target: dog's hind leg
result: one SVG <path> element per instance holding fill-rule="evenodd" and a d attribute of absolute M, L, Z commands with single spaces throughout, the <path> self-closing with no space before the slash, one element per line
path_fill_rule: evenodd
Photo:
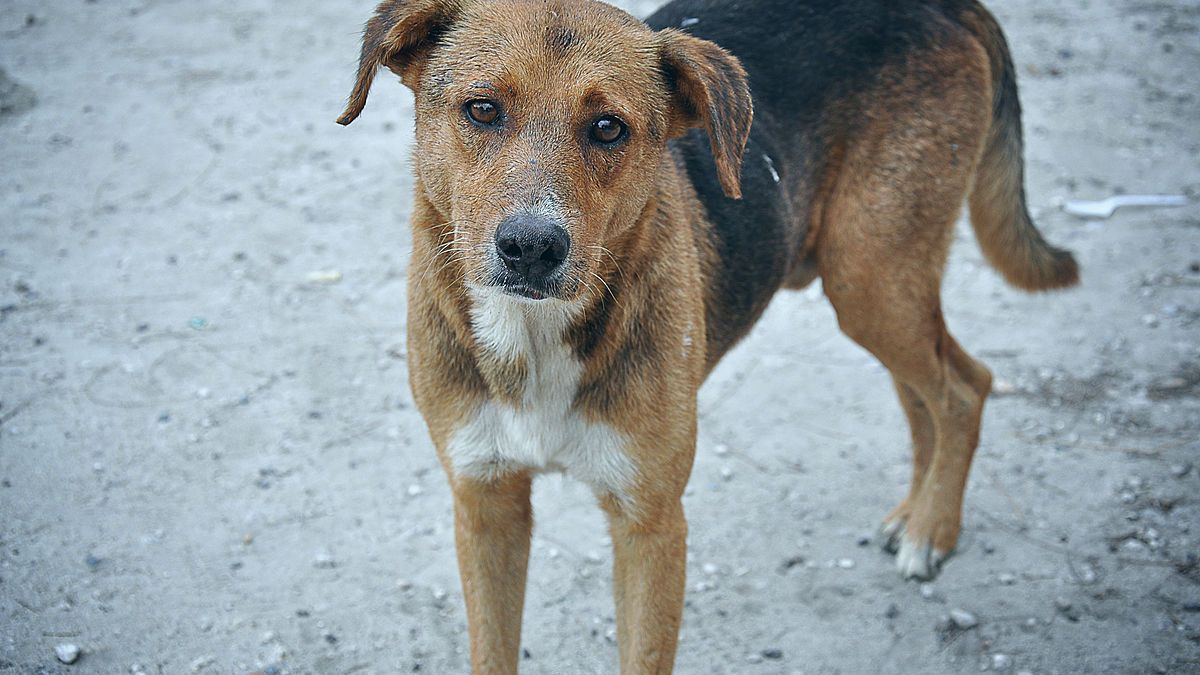
<path fill-rule="evenodd" d="M 860 242 L 854 256 L 860 261 L 872 261 L 874 270 L 856 275 L 857 264 L 830 263 L 824 274 L 826 292 L 835 307 L 841 329 L 889 368 L 911 428 L 913 449 L 913 472 L 909 494 L 888 517 L 883 527 L 904 577 L 929 578 L 936 574 L 939 563 L 954 549 L 960 530 L 962 501 L 971 462 L 978 442 L 983 403 L 990 388 L 990 373 L 963 350 L 948 332 L 941 315 L 936 273 L 917 273 L 896 262 L 890 269 L 882 257 L 906 253 L 888 246 L 865 252 Z M 830 242 L 827 252 L 836 259 L 837 244 Z"/>
<path fill-rule="evenodd" d="M 891 553 L 898 553 L 901 532 L 923 483 L 936 443 L 936 437 L 932 416 L 920 396 L 912 387 L 893 376 L 893 382 L 910 427 L 912 448 L 912 476 L 908 495 L 884 520 L 882 531 L 884 548 Z"/>
<path fill-rule="evenodd" d="M 879 90 L 864 95 L 863 123 L 853 131 L 835 187 L 829 195 L 815 253 L 819 270 L 843 331 L 878 358 L 889 369 L 912 430 L 913 476 L 909 494 L 886 520 L 885 531 L 897 552 L 897 564 L 904 577 L 930 578 L 957 543 L 960 530 L 962 500 L 973 455 L 979 439 L 980 419 L 992 377 L 985 367 L 970 357 L 947 331 L 941 309 L 940 284 L 954 226 L 971 183 L 988 127 L 990 95 L 986 53 L 960 31 L 958 45 L 948 39 L 942 49 L 914 55 L 905 63 L 884 71 Z M 928 82 L 939 84 L 933 94 Z"/>

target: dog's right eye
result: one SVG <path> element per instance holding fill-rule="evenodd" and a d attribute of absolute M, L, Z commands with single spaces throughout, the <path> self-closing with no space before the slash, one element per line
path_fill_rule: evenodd
<path fill-rule="evenodd" d="M 478 124 L 488 126 L 494 125 L 499 119 L 500 115 L 499 107 L 494 102 L 483 99 L 468 101 L 464 107 L 466 113 L 471 120 Z"/>

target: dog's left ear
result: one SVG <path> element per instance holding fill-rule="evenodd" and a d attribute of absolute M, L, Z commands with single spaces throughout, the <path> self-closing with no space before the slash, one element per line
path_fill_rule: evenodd
<path fill-rule="evenodd" d="M 666 29 L 657 33 L 662 65 L 667 81 L 673 92 L 671 135 L 680 135 L 690 128 L 703 126 L 707 131 L 721 185 L 725 194 L 734 199 L 741 198 L 740 179 L 742 157 L 750 131 L 753 113 L 746 73 L 738 59 L 715 44 L 673 29 Z"/>
<path fill-rule="evenodd" d="M 387 67 L 401 77 L 402 83 L 413 89 L 419 80 L 421 68 L 437 33 L 450 24 L 461 9 L 462 0 L 384 0 L 377 7 L 364 30 L 356 81 L 345 110 L 337 120 L 338 124 L 349 125 L 362 112 L 377 69 L 381 65 Z"/>

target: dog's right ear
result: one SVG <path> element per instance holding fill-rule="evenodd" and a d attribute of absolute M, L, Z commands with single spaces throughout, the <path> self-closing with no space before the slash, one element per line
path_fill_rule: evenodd
<path fill-rule="evenodd" d="M 385 0 L 379 4 L 364 30 L 356 81 L 345 110 L 337 120 L 338 124 L 347 125 L 359 116 L 365 106 L 369 91 L 378 66 L 385 66 L 397 74 L 406 86 L 414 88 L 419 80 L 421 68 L 436 34 L 450 23 L 461 9 L 461 0 Z"/>

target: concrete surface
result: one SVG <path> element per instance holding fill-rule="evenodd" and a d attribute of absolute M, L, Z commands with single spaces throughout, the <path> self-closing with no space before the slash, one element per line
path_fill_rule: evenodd
<path fill-rule="evenodd" d="M 403 346 L 412 100 L 395 79 L 384 75 L 363 118 L 349 129 L 333 124 L 351 83 L 358 30 L 374 1 L 6 0 L 0 9 L 0 401 L 0 673 L 461 673 L 467 671 L 465 621 L 454 561 L 447 487 L 408 390 Z M 988 669 L 1045 673 L 1200 673 L 1200 459 L 1200 133 L 1200 1 L 995 0 L 1022 78 L 1031 205 L 1049 238 L 1078 252 L 1085 284 L 1068 293 L 1028 297 L 1002 285 L 963 226 L 944 287 L 951 329 L 998 377 L 968 495 L 962 546 L 938 580 L 926 586 L 899 580 L 890 558 L 864 539 L 903 493 L 909 470 L 906 430 L 885 371 L 839 333 L 818 288 L 780 296 L 752 335 L 723 363 L 702 392 L 699 456 L 686 500 L 691 526 L 688 602 L 678 663 L 679 673 L 965 673 Z M 524 630 L 525 673 L 612 673 L 616 667 L 607 547 L 602 519 L 585 488 L 551 476 L 537 483 L 537 525 Z M 1108 221 L 1083 222 L 1058 209 L 1063 199 L 1120 193 L 1187 193 L 1191 207 L 1120 211 Z M 61 663 L 54 648 L 75 644 L 81 653 L 71 666 Z M 642 15 L 655 3 L 625 3 Z"/>

